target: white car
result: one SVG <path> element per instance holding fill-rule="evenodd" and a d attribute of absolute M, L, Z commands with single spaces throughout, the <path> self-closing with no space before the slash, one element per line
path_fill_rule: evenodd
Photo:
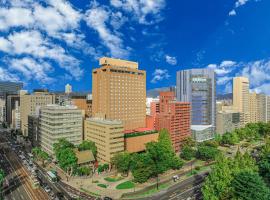
<path fill-rule="evenodd" d="M 45 191 L 45 192 L 49 193 L 51 190 L 47 185 L 44 189 Z"/>

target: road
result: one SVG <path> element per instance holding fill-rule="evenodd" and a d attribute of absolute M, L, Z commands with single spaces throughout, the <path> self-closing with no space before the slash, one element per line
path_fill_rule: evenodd
<path fill-rule="evenodd" d="M 32 188 L 32 184 L 30 180 L 30 176 L 15 153 L 13 152 L 8 143 L 8 141 L 4 136 L 2 132 L 0 135 L 1 150 L 0 151 L 1 167 L 5 171 L 9 185 L 4 188 L 4 199 L 9 200 L 48 200 L 49 196 L 43 190 L 38 188 L 36 189 Z"/>
<path fill-rule="evenodd" d="M 182 181 L 175 185 L 151 197 L 141 198 L 136 199 L 138 200 L 188 200 L 186 199 L 195 200 L 202 200 L 201 189 L 203 182 L 205 178 L 208 174 L 208 172 L 203 172 L 203 173 L 191 177 L 183 181 Z"/>

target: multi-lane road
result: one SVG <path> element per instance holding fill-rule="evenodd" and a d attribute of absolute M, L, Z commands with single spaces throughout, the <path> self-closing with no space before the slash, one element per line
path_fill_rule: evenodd
<path fill-rule="evenodd" d="M 7 175 L 5 183 L 4 194 L 4 199 L 7 200 L 49 200 L 49 197 L 46 192 L 39 188 L 35 189 L 32 186 L 31 180 L 30 179 L 30 175 L 27 170 L 26 170 L 17 156 L 11 149 L 7 139 L 5 138 L 3 134 L 0 134 L 0 165 L 3 170 L 4 170 L 6 175 Z"/>

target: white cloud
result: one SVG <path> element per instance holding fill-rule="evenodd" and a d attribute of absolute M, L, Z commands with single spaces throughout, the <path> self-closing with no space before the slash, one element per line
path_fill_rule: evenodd
<path fill-rule="evenodd" d="M 250 1 L 252 0 L 237 0 L 234 5 L 234 8 L 229 12 L 229 16 L 233 16 L 237 15 L 237 12 L 236 11 L 238 8 L 243 6 Z M 260 0 L 254 0 L 256 2 Z"/>
<path fill-rule="evenodd" d="M 10 34 L 7 38 L 0 38 L 0 50 L 1 50 L 12 55 L 25 55 L 31 56 L 42 59 L 50 59 L 56 61 L 59 65 L 61 67 L 68 71 L 74 78 L 78 79 L 82 76 L 83 70 L 79 66 L 79 61 L 72 56 L 67 54 L 65 50 L 61 47 L 52 43 L 48 39 L 43 37 L 40 32 L 36 31 L 23 31 L 19 32 L 15 32 L 14 34 Z"/>
<path fill-rule="evenodd" d="M 88 26 L 97 31 L 98 34 L 104 45 L 109 49 L 111 54 L 113 57 L 122 58 L 128 57 L 129 53 L 129 51 L 123 47 L 123 41 L 117 34 L 113 33 L 107 25 L 108 22 L 109 24 L 110 15 L 111 17 L 111 12 L 104 7 L 94 4 L 92 8 L 89 9 L 86 13 L 86 21 Z"/>
<path fill-rule="evenodd" d="M 160 13 L 163 8 L 164 8 L 166 4 L 165 0 L 110 0 L 111 5 L 126 12 L 130 14 L 141 24 L 145 24 L 150 25 L 148 24 L 153 24 L 160 21 L 162 17 Z"/>
<path fill-rule="evenodd" d="M 223 75 L 230 74 L 228 73 L 232 72 L 237 65 L 236 66 L 236 62 L 228 60 L 224 60 L 226 61 L 222 61 L 219 65 L 215 64 L 210 64 L 206 67 L 212 70 L 213 68 L 218 76 Z"/>
<path fill-rule="evenodd" d="M 229 16 L 235 16 L 236 14 L 236 12 L 234 8 L 233 11 L 232 9 L 229 13 Z"/>
<path fill-rule="evenodd" d="M 43 61 L 39 62 L 38 62 L 33 59 L 28 57 L 25 57 L 21 59 L 13 59 L 8 62 L 10 66 L 9 69 L 12 71 L 16 71 L 22 73 L 23 77 L 28 81 L 32 79 L 32 80 L 36 80 L 44 84 L 44 83 L 48 84 L 53 82 L 55 80 L 47 75 L 51 72 L 52 72 L 53 68 L 51 67 L 49 63 Z"/>
<path fill-rule="evenodd" d="M 32 11 L 28 9 L 22 8 L 0 8 L 0 30 L 7 30 L 11 27 L 20 27 L 18 26 L 28 27 L 35 22 L 32 16 Z"/>
<path fill-rule="evenodd" d="M 167 55 L 165 55 L 166 62 L 171 65 L 176 65 L 177 64 L 177 60 L 176 57 L 171 56 Z"/>
<path fill-rule="evenodd" d="M 15 82 L 20 80 L 19 79 L 18 76 L 10 72 L 6 69 L 0 66 L 0 81 L 11 81 Z"/>
<path fill-rule="evenodd" d="M 156 69 L 152 75 L 153 75 L 153 77 L 151 81 L 151 83 L 158 83 L 156 82 L 161 81 L 165 79 L 168 79 L 170 76 L 168 72 L 168 70 L 164 69 Z"/>

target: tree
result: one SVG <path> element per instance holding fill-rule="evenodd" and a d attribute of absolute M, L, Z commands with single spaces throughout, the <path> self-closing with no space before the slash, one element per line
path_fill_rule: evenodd
<path fill-rule="evenodd" d="M 38 147 L 34 147 L 32 150 L 32 152 L 35 158 L 38 160 L 42 161 L 42 165 L 44 168 L 45 162 L 45 161 L 49 159 L 49 154 L 46 152 L 42 150 L 40 150 L 42 149 Z"/>
<path fill-rule="evenodd" d="M 258 173 L 254 172 L 247 171 L 243 171 L 235 176 L 232 182 L 232 195 L 234 199 L 251 200 L 269 200 L 270 198 L 269 187 L 268 189 L 266 185 Z"/>
<path fill-rule="evenodd" d="M 2 188 L 3 182 L 5 178 L 5 174 L 3 170 L 1 168 L 0 171 L 0 199 L 2 199 Z"/>
<path fill-rule="evenodd" d="M 221 143 L 224 144 L 234 145 L 235 144 L 239 142 L 239 138 L 236 132 L 231 132 L 233 133 L 226 132 L 228 133 L 225 133 L 222 137 Z"/>
<path fill-rule="evenodd" d="M 65 171 L 66 171 L 68 175 L 67 178 L 67 182 L 68 180 L 68 176 L 71 176 L 73 174 L 73 170 L 77 167 L 77 158 L 73 150 L 73 149 L 68 147 L 68 148 L 58 150 L 57 157 L 57 159 L 61 168 Z"/>
<path fill-rule="evenodd" d="M 188 146 L 184 145 L 186 146 L 183 146 L 181 150 L 180 157 L 185 160 L 190 160 L 195 157 L 196 153 L 194 149 L 192 147 Z"/>
<path fill-rule="evenodd" d="M 182 141 L 181 146 L 183 147 L 184 146 L 195 147 L 196 143 L 196 141 L 191 137 L 187 137 Z"/>
<path fill-rule="evenodd" d="M 129 169 L 130 171 L 131 155 L 127 152 L 123 152 L 121 153 L 115 154 L 111 161 L 112 163 L 116 168 L 118 172 L 128 175 Z"/>
<path fill-rule="evenodd" d="M 225 197 L 229 194 L 230 188 L 230 184 L 233 177 L 232 178 L 232 173 L 230 167 L 230 162 L 226 157 L 222 156 L 218 158 L 216 163 L 213 167 L 211 172 L 207 178 L 206 179 L 202 188 L 202 192 L 204 199 L 211 200 L 227 199 Z"/>
<path fill-rule="evenodd" d="M 216 156 L 220 154 L 220 151 L 216 148 L 214 147 L 201 145 L 201 146 L 198 147 L 197 153 L 196 157 L 199 159 L 206 161 L 214 160 L 216 157 Z"/>
<path fill-rule="evenodd" d="M 134 178 L 134 182 L 142 183 L 146 182 L 149 178 L 153 176 L 153 171 L 152 169 L 154 164 L 153 161 L 147 153 L 143 153 L 141 154 L 134 154 L 132 155 L 131 164 L 131 168 L 132 174 Z"/>
<path fill-rule="evenodd" d="M 97 148 L 94 142 L 86 140 L 84 140 L 78 147 L 79 151 L 87 150 L 91 150 L 94 156 L 96 157 L 97 152 Z"/>
<path fill-rule="evenodd" d="M 71 143 L 65 139 L 63 138 L 62 138 L 58 140 L 58 142 L 53 144 L 53 148 L 56 155 L 57 157 L 57 155 L 60 151 L 61 150 L 68 148 L 72 148 L 72 149 L 76 147 Z"/>

